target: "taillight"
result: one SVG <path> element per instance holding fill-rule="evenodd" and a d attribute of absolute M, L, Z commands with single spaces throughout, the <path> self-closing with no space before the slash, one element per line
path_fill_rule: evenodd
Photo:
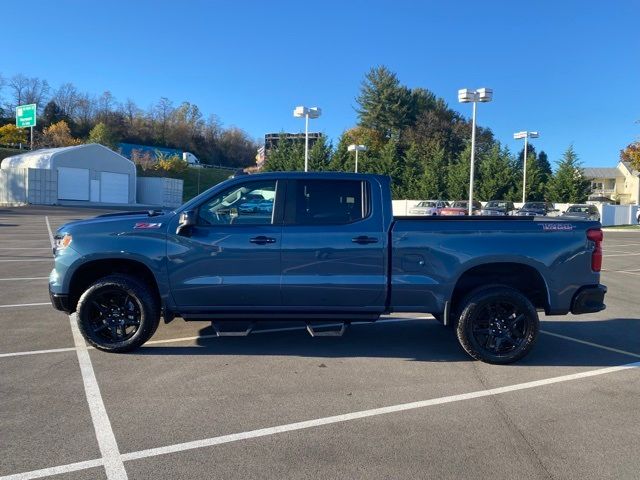
<path fill-rule="evenodd" d="M 591 267 L 594 272 L 601 272 L 603 254 L 602 249 L 603 234 L 602 230 L 598 228 L 599 229 L 593 229 L 587 230 L 587 239 L 595 243 L 594 248 L 592 254 L 591 263 Z"/>

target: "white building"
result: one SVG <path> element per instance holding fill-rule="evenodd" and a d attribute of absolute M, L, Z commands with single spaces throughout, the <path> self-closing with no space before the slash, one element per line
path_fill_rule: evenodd
<path fill-rule="evenodd" d="M 36 174 L 44 170 L 51 179 L 56 186 L 56 191 L 52 203 L 67 204 L 76 204 L 82 202 L 120 204 L 136 204 L 136 169 L 133 162 L 106 147 L 99 144 L 88 144 L 76 146 L 37 150 L 5 158 L 2 162 L 1 169 L 15 172 L 35 170 Z M 32 178 L 31 173 L 27 178 Z"/>

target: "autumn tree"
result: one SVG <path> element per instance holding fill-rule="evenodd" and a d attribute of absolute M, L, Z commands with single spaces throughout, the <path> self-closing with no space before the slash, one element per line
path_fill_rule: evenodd
<path fill-rule="evenodd" d="M 63 120 L 48 127 L 44 128 L 42 134 L 39 135 L 36 143 L 39 147 L 44 148 L 62 147 L 78 145 L 82 143 L 79 139 L 73 137 L 68 124 Z"/>
<path fill-rule="evenodd" d="M 629 162 L 635 170 L 640 170 L 640 141 L 636 141 L 628 145 L 625 149 L 621 150 L 620 155 L 620 159 L 625 162 Z"/>
<path fill-rule="evenodd" d="M 0 144 L 9 145 L 14 145 L 23 144 L 27 142 L 27 130 L 19 128 L 12 124 L 8 124 L 0 127 Z"/>
<path fill-rule="evenodd" d="M 117 148 L 118 143 L 118 139 L 114 132 L 104 123 L 100 121 L 90 132 L 86 143 L 97 143 L 105 146 L 113 150 Z"/>

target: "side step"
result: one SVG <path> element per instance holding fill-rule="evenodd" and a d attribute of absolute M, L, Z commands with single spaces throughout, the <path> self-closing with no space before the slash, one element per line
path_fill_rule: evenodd
<path fill-rule="evenodd" d="M 306 328 L 309 334 L 313 337 L 339 337 L 343 336 L 350 322 L 343 322 L 339 324 L 332 323 L 330 324 L 314 324 L 310 322 L 306 322 Z"/>
<path fill-rule="evenodd" d="M 226 321 L 212 321 L 211 324 L 218 337 L 231 337 L 229 336 L 243 337 L 248 336 L 254 328 L 254 322 L 232 321 L 224 322 Z"/>

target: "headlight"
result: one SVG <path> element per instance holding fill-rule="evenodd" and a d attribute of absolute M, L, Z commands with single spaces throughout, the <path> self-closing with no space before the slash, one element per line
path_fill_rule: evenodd
<path fill-rule="evenodd" d="M 69 234 L 66 234 L 62 235 L 56 235 L 55 238 L 55 247 L 54 252 L 62 250 L 68 247 L 72 242 L 72 236 Z"/>

